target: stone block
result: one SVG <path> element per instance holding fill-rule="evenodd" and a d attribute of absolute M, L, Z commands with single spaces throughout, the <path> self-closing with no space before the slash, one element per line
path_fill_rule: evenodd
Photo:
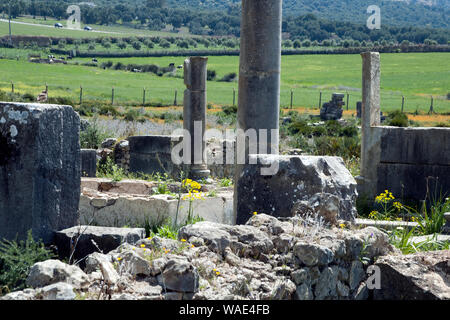
<path fill-rule="evenodd" d="M 253 212 L 264 213 L 278 217 L 287 217 L 295 215 L 295 208 L 297 203 L 308 200 L 318 193 L 327 193 L 337 196 L 340 200 L 337 217 L 346 220 L 353 221 L 356 214 L 355 203 L 357 195 L 356 188 L 356 182 L 345 166 L 342 159 L 337 157 L 291 156 L 263 155 L 250 155 L 250 161 L 255 161 L 259 164 L 251 165 L 245 165 L 241 175 L 236 180 L 235 204 L 237 208 L 237 224 L 243 224 L 251 217 Z M 273 165 L 278 161 L 278 171 L 274 176 L 261 175 L 261 168 Z"/>
<path fill-rule="evenodd" d="M 79 138 L 80 124 L 80 119 L 77 113 L 69 106 L 16 103 L 7 103 L 1 102 L 0 108 L 0 238 L 13 239 L 17 236 L 21 239 L 26 238 L 28 230 L 32 229 L 34 239 L 41 239 L 45 242 L 50 242 L 55 231 L 74 226 L 78 221 L 78 208 L 80 196 L 81 163 Z"/>
<path fill-rule="evenodd" d="M 181 169 L 181 167 L 173 163 L 171 159 L 171 153 L 174 146 L 182 140 L 182 136 L 179 137 L 177 141 L 172 141 L 172 136 L 161 136 L 155 135 L 153 136 L 137 136 L 128 138 L 130 150 L 130 172 L 140 172 L 148 174 L 160 173 L 163 174 L 167 172 L 169 175 L 178 176 Z"/>
<path fill-rule="evenodd" d="M 438 194 L 444 194 L 450 190 L 450 165 L 445 166 L 441 165 L 431 165 L 388 163 L 380 163 L 377 168 L 378 179 L 377 184 L 377 193 L 379 194 L 383 192 L 387 189 L 397 197 L 402 197 L 403 199 L 416 200 L 425 200 L 427 193 L 427 183 L 428 185 L 428 191 L 431 195 Z"/>
<path fill-rule="evenodd" d="M 384 127 L 381 136 L 381 146 L 380 163 L 395 163 L 421 165 L 437 165 L 450 166 L 450 128 L 406 128 Z"/>
<path fill-rule="evenodd" d="M 58 253 L 61 258 L 68 258 L 71 253 L 71 247 L 75 242 L 78 236 L 81 235 L 78 240 L 74 256 L 75 261 L 81 259 L 92 253 L 97 252 L 100 250 L 105 254 L 115 249 L 125 242 L 132 244 L 145 237 L 145 230 L 142 228 L 117 228 L 107 227 L 85 226 L 78 226 L 55 232 L 54 243 L 58 248 Z M 92 242 L 93 240 L 96 245 Z"/>

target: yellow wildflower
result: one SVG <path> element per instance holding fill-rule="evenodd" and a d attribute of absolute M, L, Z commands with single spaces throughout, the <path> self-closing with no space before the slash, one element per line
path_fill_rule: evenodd
<path fill-rule="evenodd" d="M 145 244 L 141 244 L 140 246 L 141 248 L 145 248 Z"/>
<path fill-rule="evenodd" d="M 181 239 L 181 242 L 186 242 L 186 239 Z"/>

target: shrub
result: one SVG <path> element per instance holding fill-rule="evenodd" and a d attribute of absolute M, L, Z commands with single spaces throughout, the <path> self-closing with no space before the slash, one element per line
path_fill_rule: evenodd
<path fill-rule="evenodd" d="M 162 48 L 166 48 L 166 49 L 171 47 L 171 43 L 164 39 L 162 39 L 159 44 Z"/>
<path fill-rule="evenodd" d="M 103 129 L 99 126 L 96 117 L 90 121 L 88 126 L 85 130 L 80 132 L 80 142 L 81 148 L 88 149 L 96 149 L 100 148 L 101 144 L 104 140 L 113 136 L 113 135 Z"/>
<path fill-rule="evenodd" d="M 117 47 L 123 50 L 124 49 L 127 47 L 127 43 L 123 41 L 119 41 L 118 43 L 117 41 Z"/>
<path fill-rule="evenodd" d="M 226 74 L 220 81 L 225 82 L 231 82 L 236 81 L 237 77 L 237 74 L 233 72 L 233 73 Z"/>
<path fill-rule="evenodd" d="M 212 81 L 215 80 L 217 75 L 215 70 L 207 70 L 207 79 L 208 81 Z"/>
<path fill-rule="evenodd" d="M 140 42 L 136 41 L 132 43 L 132 45 L 135 50 L 141 50 L 141 46 L 142 46 Z"/>
<path fill-rule="evenodd" d="M 409 125 L 409 123 L 407 115 L 398 110 L 393 112 L 392 112 L 388 115 L 387 124 L 387 125 L 391 126 L 402 127 L 408 127 Z"/>
<path fill-rule="evenodd" d="M 21 290 L 25 288 L 26 284 L 25 282 L 31 267 L 36 263 L 54 258 L 54 254 L 45 248 L 42 241 L 35 242 L 33 239 L 31 229 L 28 233 L 26 240 L 16 241 L 18 240 L 12 241 L 4 240 L 0 242 L 0 295 L 4 292 Z"/>

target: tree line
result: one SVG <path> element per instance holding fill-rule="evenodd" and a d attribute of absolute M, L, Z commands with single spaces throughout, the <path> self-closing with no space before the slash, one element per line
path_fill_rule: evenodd
<path fill-rule="evenodd" d="M 151 0 L 136 2 L 128 0 L 120 2 L 101 2 L 97 5 L 81 4 L 81 21 L 86 24 L 98 24 L 103 25 L 120 24 L 142 29 L 159 30 L 166 28 L 166 25 L 171 25 L 175 30 L 185 26 L 192 34 L 214 36 L 231 36 L 240 37 L 240 5 L 229 6 L 226 10 L 202 10 L 183 7 L 177 8 L 165 7 L 165 0 Z M 363 42 L 376 42 L 399 43 L 406 41 L 413 43 L 421 43 L 430 42 L 442 44 L 448 44 L 450 39 L 448 30 L 425 27 L 399 26 L 389 26 L 385 25 L 379 30 L 370 30 L 363 24 L 331 20 L 320 18 L 312 14 L 286 15 L 283 19 L 283 29 L 284 37 L 292 41 L 308 41 L 322 43 L 348 41 L 350 45 L 355 41 Z M 13 18 L 23 15 L 53 17 L 59 20 L 68 18 L 69 14 L 65 12 L 71 0 L 9 0 L 0 4 L 0 12 L 6 14 L 10 13 Z"/>

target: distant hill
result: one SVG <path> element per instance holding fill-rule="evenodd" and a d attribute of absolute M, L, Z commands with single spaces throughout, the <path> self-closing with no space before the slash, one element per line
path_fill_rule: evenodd
<path fill-rule="evenodd" d="M 376 5 L 380 6 L 382 14 L 382 23 L 393 26 L 409 26 L 441 28 L 449 28 L 450 4 L 450 0 L 283 0 L 284 15 L 296 15 L 312 13 L 318 17 L 331 20 L 346 21 L 356 23 L 364 23 L 369 16 L 366 12 L 369 5 Z M 213 10 L 226 10 L 231 7 L 240 5 L 241 0 L 166 0 L 166 5 L 170 7 L 182 7 Z"/>

